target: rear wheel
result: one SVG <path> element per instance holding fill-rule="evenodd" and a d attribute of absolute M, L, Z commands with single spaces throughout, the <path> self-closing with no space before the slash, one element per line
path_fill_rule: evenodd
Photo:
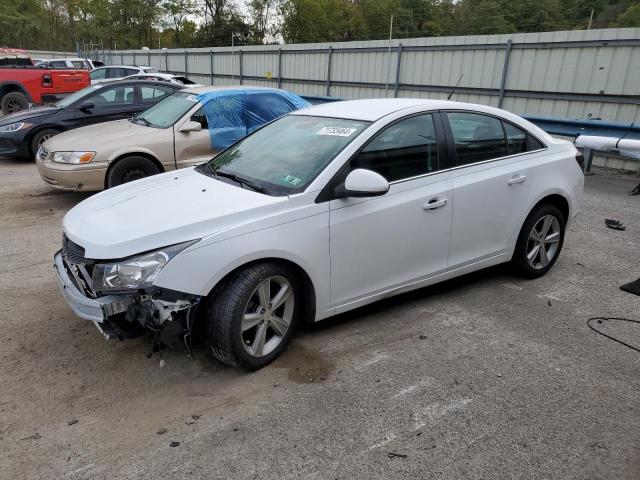
<path fill-rule="evenodd" d="M 222 362 L 232 366 L 238 366 L 251 370 L 259 369 L 274 360 L 286 347 L 293 333 L 302 303 L 301 291 L 295 273 L 285 266 L 277 263 L 265 263 L 251 266 L 234 274 L 221 286 L 210 300 L 208 312 L 208 336 L 213 355 Z"/>
<path fill-rule="evenodd" d="M 533 210 L 527 218 L 520 233 L 512 261 L 518 273 L 527 278 L 537 278 L 548 272 L 557 260 L 563 245 L 565 230 L 565 221 L 564 217 L 558 208 L 552 205 L 540 205 Z"/>
<path fill-rule="evenodd" d="M 44 129 L 35 133 L 30 143 L 31 152 L 34 157 L 36 155 L 41 145 L 46 141 L 56 135 L 60 133 L 58 129 Z"/>
<path fill-rule="evenodd" d="M 8 92 L 2 99 L 0 103 L 2 113 L 6 115 L 27 109 L 29 105 L 28 99 L 26 95 L 20 92 Z"/>
<path fill-rule="evenodd" d="M 160 173 L 160 170 L 156 164 L 147 158 L 139 156 L 129 156 L 117 161 L 109 170 L 106 181 L 106 187 L 111 188 L 126 183 Z"/>

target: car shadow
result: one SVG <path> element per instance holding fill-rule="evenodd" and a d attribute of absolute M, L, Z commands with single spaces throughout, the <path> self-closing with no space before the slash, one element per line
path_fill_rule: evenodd
<path fill-rule="evenodd" d="M 501 277 L 513 277 L 508 263 L 490 267 L 458 277 L 412 291 L 386 298 L 341 314 L 336 315 L 315 323 L 307 322 L 302 325 L 303 330 L 311 332 L 324 330 L 347 323 L 366 319 L 370 315 L 383 313 L 392 309 L 418 301 L 423 301 L 440 297 L 452 292 L 459 291 L 485 281 Z"/>

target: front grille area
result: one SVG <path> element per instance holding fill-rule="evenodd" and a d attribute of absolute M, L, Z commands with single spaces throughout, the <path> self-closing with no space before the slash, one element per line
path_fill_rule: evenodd
<path fill-rule="evenodd" d="M 92 276 L 94 261 L 85 258 L 85 252 L 84 248 L 70 240 L 66 235 L 63 235 L 62 248 L 62 259 L 68 275 L 76 287 L 89 298 L 97 298 L 92 286 Z"/>
<path fill-rule="evenodd" d="M 85 258 L 85 249 L 79 245 L 70 240 L 65 234 L 63 234 L 62 245 L 62 251 L 64 258 L 71 262 L 76 263 L 87 263 L 87 260 Z"/>

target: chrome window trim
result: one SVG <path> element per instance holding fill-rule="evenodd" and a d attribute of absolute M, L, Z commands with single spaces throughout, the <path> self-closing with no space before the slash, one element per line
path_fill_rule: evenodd
<path fill-rule="evenodd" d="M 541 152 L 548 150 L 548 146 L 544 148 L 525 152 L 519 153 L 487 160 L 452 167 L 445 169 L 439 170 L 421 175 L 393 181 L 388 184 L 393 185 L 426 177 L 441 173 L 453 171 L 469 167 L 508 159 Z"/>

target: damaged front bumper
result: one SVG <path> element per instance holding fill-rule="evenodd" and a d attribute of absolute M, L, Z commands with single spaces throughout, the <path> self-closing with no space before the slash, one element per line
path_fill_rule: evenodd
<path fill-rule="evenodd" d="M 135 336 L 135 332 L 150 330 L 156 332 L 161 340 L 168 345 L 174 343 L 175 337 L 181 339 L 178 344 L 190 336 L 193 325 L 195 311 L 194 307 L 198 305 L 201 297 L 159 290 L 153 293 L 134 291 L 129 293 L 98 296 L 89 291 L 96 298 L 91 298 L 80 289 L 87 289 L 87 284 L 78 268 L 83 266 L 66 261 L 61 250 L 54 255 L 54 265 L 60 290 L 70 308 L 77 316 L 93 322 L 101 334 L 107 339 Z"/>

